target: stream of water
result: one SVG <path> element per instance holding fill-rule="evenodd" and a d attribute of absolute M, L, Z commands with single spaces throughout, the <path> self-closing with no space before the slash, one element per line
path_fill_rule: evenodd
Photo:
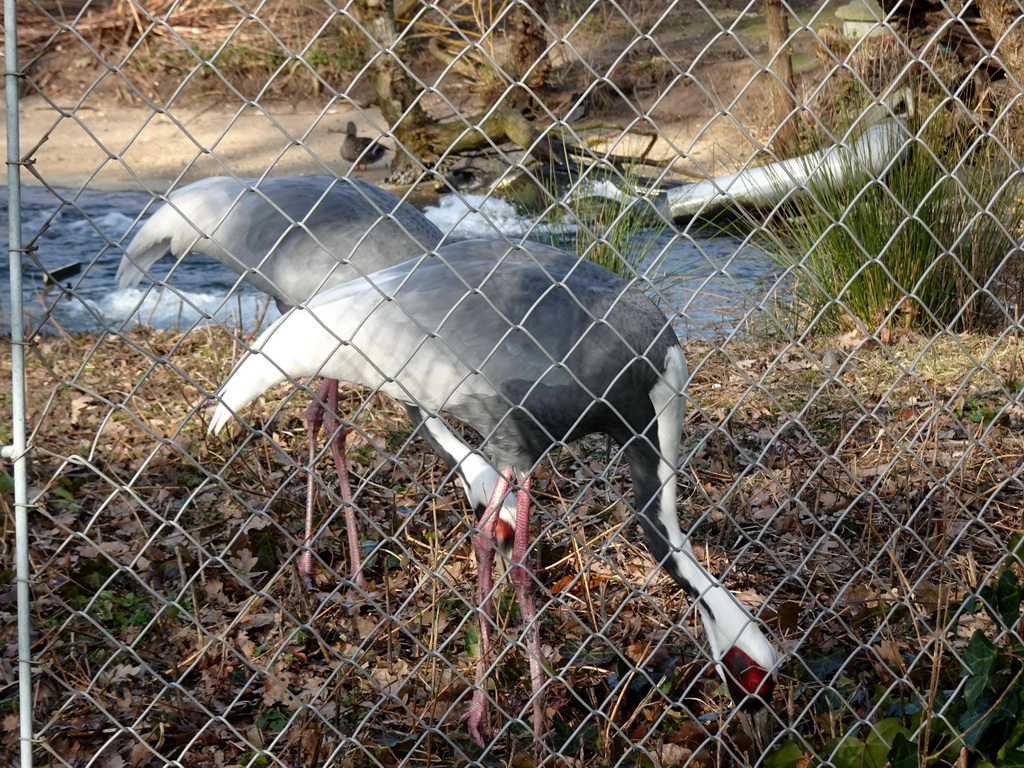
<path fill-rule="evenodd" d="M 24 260 L 24 299 L 31 329 L 42 333 L 116 331 L 138 324 L 184 330 L 209 317 L 248 330 L 279 316 L 272 302 L 242 282 L 231 271 L 206 256 L 192 255 L 175 266 L 169 258 L 156 267 L 160 275 L 174 267 L 163 288 L 142 284 L 136 288 L 118 290 L 115 277 L 122 250 L 145 217 L 150 198 L 141 193 L 54 190 L 26 186 L 23 190 L 23 242 L 34 247 L 34 254 Z M 765 292 L 766 281 L 777 267 L 764 252 L 728 235 L 697 238 L 667 230 L 659 234 L 651 251 L 658 259 L 655 270 L 673 275 L 671 279 L 657 282 L 666 311 L 678 313 L 677 330 L 684 338 L 730 332 Z M 553 236 L 503 201 L 470 195 L 445 197 L 423 210 L 427 217 L 456 239 L 493 236 L 497 232 L 511 238 Z M 44 274 L 76 262 L 82 264 L 80 273 L 60 280 L 63 289 L 45 285 Z M 9 277 L 7 269 L 0 271 L 0 289 L 4 296 L 1 320 L 4 332 L 10 332 Z M 0 187 L 0 204 L 7 207 L 7 189 Z M 0 225 L 6 241 L 6 219 Z"/>

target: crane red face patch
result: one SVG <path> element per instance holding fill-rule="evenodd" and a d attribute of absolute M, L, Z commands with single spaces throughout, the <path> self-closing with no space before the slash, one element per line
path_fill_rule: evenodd
<path fill-rule="evenodd" d="M 515 531 L 513 525 L 503 518 L 499 518 L 495 524 L 494 535 L 494 544 L 506 557 L 510 557 L 513 549 L 515 537 Z"/>
<path fill-rule="evenodd" d="M 770 701 L 775 685 L 775 680 L 767 671 L 758 665 L 743 651 L 733 646 L 724 656 L 723 663 L 726 669 L 727 684 L 734 701 L 738 704 L 742 704 L 747 696 L 756 696 L 761 698 L 765 704 Z"/>

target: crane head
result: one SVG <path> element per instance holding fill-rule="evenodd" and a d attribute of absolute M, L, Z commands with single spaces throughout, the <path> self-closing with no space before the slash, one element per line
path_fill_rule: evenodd
<path fill-rule="evenodd" d="M 741 719 L 748 734 L 752 738 L 751 753 L 751 763 L 756 764 L 757 756 L 765 753 L 770 743 L 775 729 L 770 704 L 775 685 L 775 679 L 770 670 L 757 663 L 744 651 L 734 646 L 727 651 L 722 660 L 726 680 L 730 693 L 738 708 Z"/>
<path fill-rule="evenodd" d="M 722 661 L 726 673 L 725 678 L 731 695 L 738 706 L 747 707 L 766 706 L 770 699 L 775 686 L 775 680 L 770 671 L 758 664 L 744 651 L 734 645 L 726 652 Z"/>

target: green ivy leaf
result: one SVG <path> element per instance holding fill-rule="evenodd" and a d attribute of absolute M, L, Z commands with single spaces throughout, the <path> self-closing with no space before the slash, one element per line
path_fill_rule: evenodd
<path fill-rule="evenodd" d="M 983 587 L 978 594 L 983 600 L 987 612 L 997 621 L 1001 621 L 1004 627 L 1011 628 L 1015 626 L 1020 617 L 1022 596 L 1021 588 L 1015 572 L 1008 568 L 1004 568 L 996 579 Z"/>
<path fill-rule="evenodd" d="M 774 752 L 766 756 L 762 761 L 763 768 L 794 768 L 804 760 L 805 754 L 803 750 L 796 741 L 792 740 L 786 742 Z"/>
<path fill-rule="evenodd" d="M 868 728 L 864 740 L 852 738 L 848 735 L 844 740 L 834 739 L 827 744 L 822 754 L 828 756 L 827 760 L 837 768 L 885 768 L 890 762 L 890 745 L 898 737 L 906 738 L 906 730 L 897 718 L 886 718 Z M 918 765 L 915 756 L 914 768 Z"/>
<path fill-rule="evenodd" d="M 965 685 L 965 697 L 967 705 L 970 710 L 975 710 L 979 700 L 984 692 L 998 661 L 998 649 L 980 630 L 976 630 L 965 651 L 965 663 L 970 673 L 970 677 Z"/>
<path fill-rule="evenodd" d="M 849 653 L 844 650 L 839 650 L 827 655 L 819 656 L 806 660 L 806 666 L 813 679 L 819 681 L 830 680 L 843 666 L 849 660 Z"/>
<path fill-rule="evenodd" d="M 844 740 L 834 739 L 828 742 L 821 754 L 836 768 L 866 768 L 869 764 L 867 760 L 865 743 L 848 735 Z M 872 764 L 870 768 L 877 768 Z"/>
<path fill-rule="evenodd" d="M 1020 687 L 1015 685 L 1001 693 L 998 700 L 994 701 L 987 696 L 981 697 L 973 708 L 965 712 L 960 718 L 961 738 L 970 750 L 975 751 L 989 728 L 1010 718 L 1016 718 L 1020 705 Z"/>
<path fill-rule="evenodd" d="M 917 750 L 915 744 L 903 733 L 896 733 L 893 738 L 892 745 L 888 753 L 888 760 L 892 768 L 918 768 L 919 764 Z"/>
<path fill-rule="evenodd" d="M 1001 751 L 997 756 L 1001 760 L 1003 757 L 1003 752 L 1016 751 L 1024 744 L 1024 717 L 1018 717 L 1007 737 Z"/>
<path fill-rule="evenodd" d="M 1024 768 L 1024 751 L 1017 749 L 1009 749 L 1000 758 L 997 764 L 999 768 Z"/>
<path fill-rule="evenodd" d="M 465 647 L 468 655 L 472 658 L 478 658 L 481 650 L 480 645 L 480 639 L 479 630 L 476 624 L 467 624 L 465 632 Z"/>
<path fill-rule="evenodd" d="M 889 761 L 889 754 L 895 742 L 896 737 L 901 735 L 907 737 L 909 733 L 902 723 L 901 719 L 893 717 L 880 720 L 872 725 L 865 740 L 866 752 L 865 768 L 872 766 L 883 768 Z"/>

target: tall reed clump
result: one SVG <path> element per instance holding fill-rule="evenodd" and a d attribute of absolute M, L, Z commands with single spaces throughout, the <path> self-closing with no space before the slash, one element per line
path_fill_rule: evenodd
<path fill-rule="evenodd" d="M 852 166 L 836 177 L 822 175 L 774 222 L 773 229 L 783 246 L 772 249 L 777 259 L 796 276 L 784 311 L 790 322 L 827 333 L 858 327 L 873 333 L 895 328 L 970 330 L 984 330 L 1000 322 L 1021 294 L 1018 244 L 1024 210 L 1013 202 L 1022 175 L 994 142 L 983 137 L 970 141 L 952 126 L 952 116 L 936 110 L 922 126 L 913 127 L 900 161 L 880 179 Z"/>
<path fill-rule="evenodd" d="M 645 203 L 629 203 L 603 198 L 585 198 L 575 211 L 581 223 L 567 234 L 567 248 L 629 280 L 637 278 L 648 280 L 655 286 L 669 278 L 647 262 L 668 225 Z"/>
<path fill-rule="evenodd" d="M 644 196 L 640 177 L 634 171 L 610 172 L 603 168 L 566 165 L 573 170 L 563 182 L 567 187 L 585 191 L 574 194 L 571 204 L 563 202 L 549 206 L 542 217 L 542 229 L 552 244 L 578 254 L 628 280 L 637 282 L 640 288 L 655 298 L 681 275 L 661 264 L 667 241 L 664 237 L 669 226 L 664 214 Z M 565 195 L 565 188 L 548 189 L 548 199 L 561 201 Z"/>

